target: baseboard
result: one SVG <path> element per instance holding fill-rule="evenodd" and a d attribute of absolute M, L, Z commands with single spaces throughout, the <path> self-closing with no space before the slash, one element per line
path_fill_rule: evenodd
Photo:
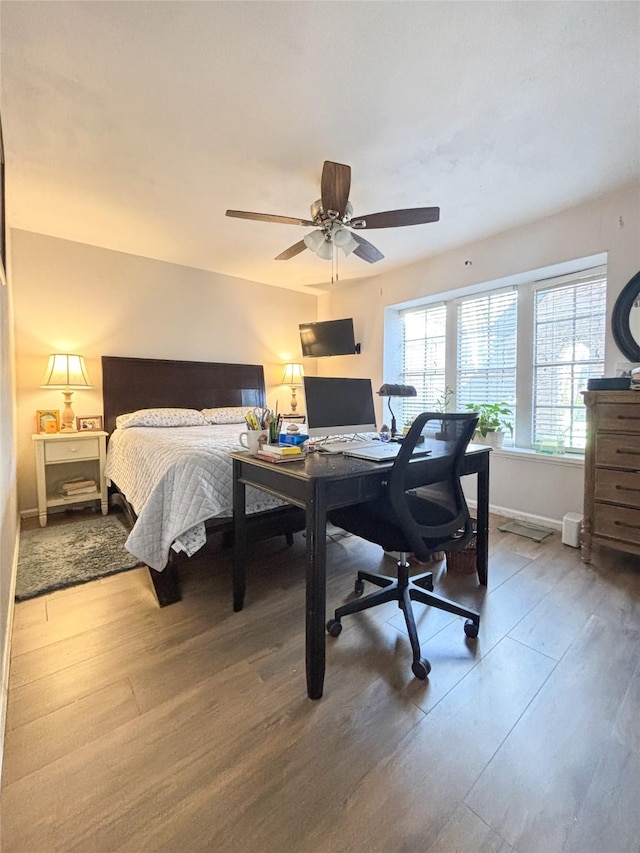
<path fill-rule="evenodd" d="M 562 520 L 557 520 L 546 517 L 519 511 L 508 508 L 491 505 L 489 512 L 502 516 L 531 524 L 538 525 L 556 530 L 562 530 Z M 477 507 L 477 501 L 468 500 L 469 509 Z"/>
<path fill-rule="evenodd" d="M 6 721 L 11 651 L 11 644 L 13 620 L 15 605 L 15 593 L 19 547 L 19 537 L 20 531 L 18 525 L 16 531 L 12 569 L 12 574 L 9 593 L 9 610 L 7 617 L 6 635 L 3 639 L 3 653 L 0 692 L 0 781 L 2 776 Z"/>

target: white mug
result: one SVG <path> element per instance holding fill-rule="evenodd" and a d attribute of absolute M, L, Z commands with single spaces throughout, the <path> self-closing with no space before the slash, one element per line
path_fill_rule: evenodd
<path fill-rule="evenodd" d="M 240 433 L 239 438 L 239 442 L 241 446 L 248 450 L 251 455 L 256 455 L 264 444 L 268 442 L 269 434 L 269 430 L 265 429 L 266 430 L 251 430 Z"/>

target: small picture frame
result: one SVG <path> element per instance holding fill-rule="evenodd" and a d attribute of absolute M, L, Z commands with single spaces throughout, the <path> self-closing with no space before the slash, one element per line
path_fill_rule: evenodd
<path fill-rule="evenodd" d="M 98 415 L 94 416 L 77 417 L 77 431 L 102 431 L 103 427 L 103 417 Z"/>
<path fill-rule="evenodd" d="M 36 410 L 36 432 L 43 434 L 51 434 L 58 433 L 60 429 L 60 414 L 59 410 Z"/>

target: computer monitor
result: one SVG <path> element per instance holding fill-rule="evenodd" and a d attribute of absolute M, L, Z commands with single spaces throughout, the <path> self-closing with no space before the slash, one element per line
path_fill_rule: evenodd
<path fill-rule="evenodd" d="M 309 437 L 345 435 L 366 432 L 372 432 L 376 430 L 374 402 L 371 379 L 364 379 L 303 376 Z"/>

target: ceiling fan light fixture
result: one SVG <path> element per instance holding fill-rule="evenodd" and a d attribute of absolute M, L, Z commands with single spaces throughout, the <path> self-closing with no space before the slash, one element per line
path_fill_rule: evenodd
<path fill-rule="evenodd" d="M 315 253 L 317 253 L 325 241 L 325 236 L 323 230 L 317 229 L 308 234 L 302 239 L 308 249 Z"/>
<path fill-rule="evenodd" d="M 324 240 L 323 244 L 316 250 L 316 255 L 322 259 L 328 260 L 332 260 L 333 256 L 333 246 L 331 242 Z"/>
<path fill-rule="evenodd" d="M 344 253 L 347 256 L 353 252 L 357 248 L 358 244 L 347 229 L 339 226 L 334 228 L 333 237 L 333 241 Z"/>

